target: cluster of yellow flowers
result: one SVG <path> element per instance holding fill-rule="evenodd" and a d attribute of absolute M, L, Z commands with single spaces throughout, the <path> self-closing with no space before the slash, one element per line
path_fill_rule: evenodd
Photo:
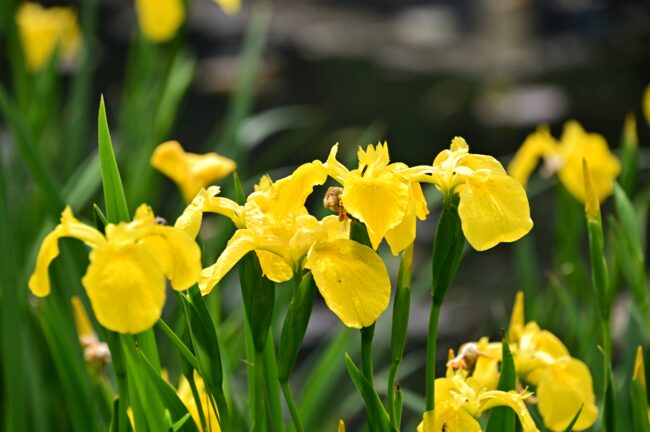
<path fill-rule="evenodd" d="M 66 62 L 72 62 L 77 56 L 82 45 L 76 11 L 70 7 L 57 6 L 48 8 L 33 2 L 25 2 L 18 9 L 16 21 L 24 51 L 27 70 L 34 72 L 41 70 L 48 62 L 57 49 L 59 57 Z M 178 32 L 186 17 L 185 3 L 181 0 L 135 0 L 135 8 L 140 29 L 147 39 L 155 43 L 162 43 L 171 40 Z M 240 0 L 214 0 L 224 12 L 230 14 L 236 13 L 240 10 L 241 4 Z"/>

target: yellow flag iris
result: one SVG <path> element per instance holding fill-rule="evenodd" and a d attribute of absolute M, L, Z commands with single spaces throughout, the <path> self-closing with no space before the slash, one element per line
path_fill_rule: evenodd
<path fill-rule="evenodd" d="M 56 7 L 46 8 L 36 3 L 28 2 L 22 4 L 17 10 L 16 21 L 23 49 L 28 70 L 33 71 L 41 70 L 47 63 L 57 48 L 62 59 L 66 61 L 71 61 L 76 57 L 80 46 L 80 35 L 77 20 L 77 16 L 73 9 L 65 7 Z"/>
<path fill-rule="evenodd" d="M 184 21 L 185 17 L 185 9 L 182 0 L 135 0 L 135 4 L 139 26 L 143 34 L 152 41 L 158 43 L 166 42 L 173 38 Z"/>
<path fill-rule="evenodd" d="M 247 252 L 255 251 L 258 255 L 262 269 L 266 276 L 277 282 L 286 281 L 306 269 L 311 271 L 317 286 L 328 306 L 344 324 L 350 327 L 359 328 L 371 325 L 388 306 L 390 291 L 390 281 L 383 261 L 372 249 L 348 239 L 349 233 L 349 223 L 339 221 L 335 215 L 318 220 L 307 212 L 304 203 L 314 186 L 323 184 L 327 177 L 327 169 L 319 160 L 301 166 L 288 177 L 272 182 L 268 177 L 264 177 L 243 207 L 221 203 L 215 206 L 204 200 L 204 208 L 218 212 L 224 211 L 239 227 L 216 262 L 203 270 L 199 279 L 199 286 L 204 294 L 208 293 Z M 185 210 L 195 214 L 188 219 L 197 219 L 196 206 Z"/>
<path fill-rule="evenodd" d="M 418 432 L 482 432 L 478 419 L 482 413 L 497 406 L 503 406 L 511 408 L 517 415 L 524 432 L 534 432 L 538 430 L 523 401 L 531 394 L 512 391 L 507 392 L 487 389 L 478 381 L 471 377 L 467 377 L 464 371 L 453 372 L 449 370 L 446 378 L 440 378 L 435 380 L 435 410 L 425 412 L 423 420 L 417 428 Z"/>
<path fill-rule="evenodd" d="M 214 408 L 214 404 L 210 402 L 210 396 L 206 389 L 203 378 L 195 371 L 193 377 L 197 395 L 199 400 L 201 401 L 200 405 L 201 411 L 205 420 L 207 431 L 216 432 L 220 432 L 221 430 L 218 416 Z M 182 377 L 178 387 L 177 394 L 179 398 L 188 410 L 193 420 L 202 432 L 201 422 L 199 412 L 199 408 L 194 397 L 190 384 L 186 378 Z"/>
<path fill-rule="evenodd" d="M 174 181 L 179 187 L 186 202 L 190 202 L 200 190 L 223 178 L 234 171 L 236 167 L 235 161 L 215 153 L 199 154 L 185 152 L 177 141 L 168 141 L 159 145 L 152 154 L 151 161 L 152 166 Z"/>
<path fill-rule="evenodd" d="M 390 163 L 387 143 L 374 145 L 368 145 L 365 151 L 359 147 L 358 154 L 359 165 L 357 169 L 350 171 L 336 159 L 338 144 L 332 147 L 327 162 L 328 174 L 343 186 L 341 198 L 345 211 L 366 225 L 371 243 L 375 250 L 385 237 L 393 254 L 397 255 L 414 241 L 416 233 L 416 217 L 423 221 L 429 212 L 420 185 L 415 180 L 416 176 L 430 171 L 430 167 L 409 168 L 403 163 Z"/>
<path fill-rule="evenodd" d="M 180 291 L 191 287 L 196 281 L 201 269 L 199 248 L 190 236 L 178 229 L 157 224 L 152 210 L 147 205 L 140 205 L 132 222 L 106 225 L 105 235 L 96 229 L 77 220 L 69 207 L 63 211 L 59 225 L 43 239 L 35 269 L 29 281 L 29 287 L 33 294 L 41 298 L 50 294 L 49 265 L 59 254 L 58 242 L 60 238 L 69 237 L 81 240 L 91 248 L 89 266 L 82 280 L 98 322 L 108 329 L 122 333 L 138 333 L 148 329 L 160 318 L 165 298 L 165 277 L 169 279 L 173 288 Z"/>
<path fill-rule="evenodd" d="M 508 175 L 500 163 L 494 157 L 469 153 L 469 147 L 463 138 L 455 137 L 452 141 L 450 149 L 442 151 L 434 160 L 432 174 L 418 176 L 419 181 L 433 183 L 444 195 L 457 194 L 459 198 L 458 212 L 465 237 L 475 250 L 481 251 L 489 249 L 502 242 L 511 242 L 519 239 L 529 232 L 533 225 L 530 215 L 529 205 L 525 190 L 517 181 Z"/>
<path fill-rule="evenodd" d="M 508 172 L 522 184 L 526 185 L 529 177 L 536 167 L 540 159 L 544 159 L 544 166 L 546 171 L 552 174 L 557 174 L 560 180 L 573 196 L 583 202 L 585 201 L 585 192 L 582 171 L 582 161 L 586 158 L 592 176 L 594 189 L 600 202 L 604 201 L 612 193 L 614 181 L 620 172 L 620 164 L 618 160 L 610 151 L 604 137 L 599 134 L 586 132 L 578 122 L 570 121 L 565 124 L 563 133 L 559 142 L 551 135 L 547 127 L 541 127 L 535 132 L 528 136 L 509 165 Z"/>
<path fill-rule="evenodd" d="M 553 334 L 540 328 L 534 321 L 524 324 L 523 301 L 523 293 L 518 293 L 513 311 L 508 335 L 513 353 L 517 374 L 524 383 L 536 386 L 536 394 L 538 401 L 538 406 L 546 427 L 553 431 L 563 431 L 568 425 L 582 406 L 582 411 L 573 429 L 577 431 L 588 429 L 596 421 L 598 414 L 590 371 L 583 362 L 570 356 L 569 352 L 562 342 Z"/>

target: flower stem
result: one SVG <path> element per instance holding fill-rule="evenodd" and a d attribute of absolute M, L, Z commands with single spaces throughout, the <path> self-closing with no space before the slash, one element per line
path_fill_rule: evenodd
<path fill-rule="evenodd" d="M 288 381 L 285 380 L 280 382 L 284 397 L 291 415 L 292 420 L 297 432 L 305 432 L 300 418 L 299 413 L 292 394 Z"/>
<path fill-rule="evenodd" d="M 199 370 L 197 360 L 193 353 L 189 349 L 170 327 L 161 318 L 157 323 L 158 328 L 162 331 L 179 351 L 185 360 L 191 365 L 194 370 Z"/>
<path fill-rule="evenodd" d="M 368 381 L 374 386 L 374 380 L 372 356 L 372 343 L 374 335 L 375 327 L 374 323 L 370 326 L 364 327 L 360 330 L 361 334 L 362 368 L 363 374 Z"/>
<path fill-rule="evenodd" d="M 426 410 L 430 411 L 434 409 L 435 393 L 435 368 L 437 344 L 437 334 L 439 319 L 441 305 L 433 303 L 430 311 L 426 360 Z"/>

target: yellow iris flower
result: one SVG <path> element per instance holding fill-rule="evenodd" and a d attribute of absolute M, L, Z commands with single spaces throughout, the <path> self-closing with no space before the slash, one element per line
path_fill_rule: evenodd
<path fill-rule="evenodd" d="M 530 217 L 529 203 L 524 189 L 518 182 L 507 174 L 500 162 L 490 156 L 469 153 L 469 148 L 464 138 L 456 137 L 452 140 L 450 149 L 441 151 L 434 160 L 432 174 L 418 176 L 419 181 L 432 183 L 446 196 L 454 193 L 459 196 L 458 212 L 464 235 L 473 248 L 479 251 L 490 249 L 499 243 L 516 241 L 531 230 L 533 223 Z"/>
<path fill-rule="evenodd" d="M 185 8 L 182 0 L 135 0 L 135 4 L 139 26 L 143 34 L 153 42 L 160 43 L 168 41 L 174 37 L 185 19 Z"/>
<path fill-rule="evenodd" d="M 385 237 L 393 254 L 396 255 L 414 241 L 416 233 L 416 217 L 423 221 L 429 212 L 421 187 L 415 180 L 417 176 L 431 171 L 430 167 L 420 167 L 410 168 L 402 163 L 390 163 L 387 143 L 374 145 L 368 145 L 365 151 L 359 147 L 358 154 L 359 165 L 357 169 L 350 171 L 336 159 L 338 144 L 332 147 L 327 162 L 328 174 L 343 186 L 341 198 L 345 211 L 365 224 L 373 248 L 376 249 Z"/>
<path fill-rule="evenodd" d="M 179 187 L 186 202 L 190 202 L 201 189 L 223 178 L 234 171 L 236 167 L 235 161 L 215 153 L 199 154 L 185 152 L 181 145 L 176 141 L 167 141 L 157 146 L 152 155 L 151 160 L 152 166 L 174 181 Z"/>
<path fill-rule="evenodd" d="M 524 402 L 530 395 L 529 393 L 508 392 L 487 389 L 481 381 L 466 376 L 465 371 L 460 370 L 455 372 L 448 370 L 446 378 L 440 378 L 435 380 L 435 410 L 424 412 L 423 420 L 417 428 L 417 432 L 437 432 L 442 430 L 448 432 L 481 432 L 481 427 L 477 419 L 486 411 L 497 406 L 503 406 L 511 408 L 517 415 L 524 432 L 534 432 L 538 430 Z"/>
<path fill-rule="evenodd" d="M 241 0 L 214 0 L 221 8 L 225 13 L 231 15 L 237 13 L 241 8 Z"/>
<path fill-rule="evenodd" d="M 594 188 L 601 203 L 612 193 L 614 181 L 620 172 L 620 164 L 618 160 L 610 151 L 604 137 L 599 134 L 586 132 L 578 122 L 570 121 L 565 124 L 563 133 L 559 142 L 551 135 L 547 127 L 541 127 L 535 132 L 529 135 L 517 152 L 508 167 L 508 172 L 522 184 L 526 186 L 528 179 L 540 160 L 544 159 L 546 170 L 552 174 L 556 173 L 562 183 L 574 197 L 584 202 L 585 194 L 582 167 L 583 159 L 587 160 L 593 179 Z"/>
<path fill-rule="evenodd" d="M 508 335 L 513 353 L 518 376 L 525 383 L 535 385 L 539 409 L 547 429 L 554 431 L 563 431 L 571 421 L 582 405 L 582 411 L 573 429 L 579 431 L 589 428 L 596 421 L 598 414 L 593 389 L 591 373 L 583 362 L 571 357 L 566 347 L 554 334 L 542 329 L 534 322 L 524 324 L 523 293 L 517 294 Z"/>
<path fill-rule="evenodd" d="M 304 203 L 314 186 L 323 184 L 328 176 L 326 168 L 319 160 L 301 166 L 288 177 L 273 182 L 265 176 L 242 208 L 224 199 L 220 202 L 213 201 L 208 190 L 187 208 L 178 225 L 195 227 L 201 209 L 225 214 L 233 220 L 238 228 L 215 264 L 203 270 L 199 279 L 199 286 L 204 294 L 208 294 L 213 288 L 246 253 L 256 250 L 263 271 L 267 277 L 277 282 L 286 281 L 306 269 L 311 271 L 317 286 L 328 306 L 346 326 L 357 328 L 370 326 L 388 306 L 390 291 L 390 281 L 383 261 L 372 249 L 348 239 L 349 233 L 349 223 L 340 222 L 336 216 L 329 216 L 320 221 L 308 213 Z"/>
<path fill-rule="evenodd" d="M 57 7 L 45 8 L 38 3 L 26 2 L 19 6 L 16 17 L 16 22 L 24 51 L 27 69 L 31 71 L 37 71 L 42 69 L 50 59 L 58 46 L 60 58 L 66 61 L 72 61 L 76 56 L 80 47 L 80 34 L 77 22 L 77 15 L 73 9 L 66 7 Z"/>
<path fill-rule="evenodd" d="M 89 266 L 82 281 L 97 319 L 107 329 L 122 333 L 139 333 L 151 327 L 160 317 L 165 299 L 165 277 L 170 279 L 172 287 L 179 291 L 191 287 L 196 281 L 201 269 L 199 247 L 187 234 L 176 228 L 157 224 L 151 208 L 142 204 L 137 210 L 133 221 L 128 223 L 107 224 L 104 235 L 96 229 L 77 220 L 69 207 L 63 211 L 59 224 L 44 238 L 38 256 L 34 272 L 29 281 L 29 288 L 35 296 L 44 297 L 50 294 L 49 265 L 59 254 L 58 242 L 60 238 L 69 237 L 79 239 L 91 248 Z"/>
<path fill-rule="evenodd" d="M 201 408 L 206 424 L 207 430 L 213 432 L 220 432 L 221 430 L 217 413 L 215 411 L 207 393 L 203 379 L 195 370 L 194 373 L 194 381 L 199 399 L 201 400 Z M 177 395 L 186 407 L 196 425 L 200 431 L 202 431 L 199 411 L 188 380 L 183 376 L 180 381 L 177 391 Z"/>

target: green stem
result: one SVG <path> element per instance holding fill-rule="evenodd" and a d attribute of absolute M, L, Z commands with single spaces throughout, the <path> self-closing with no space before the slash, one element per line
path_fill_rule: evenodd
<path fill-rule="evenodd" d="M 434 409 L 435 393 L 435 367 L 437 343 L 437 334 L 441 305 L 433 303 L 431 308 L 429 322 L 426 361 L 426 411 L 430 411 Z"/>
<path fill-rule="evenodd" d="M 254 367 L 255 371 L 255 399 L 253 403 L 255 404 L 255 423 L 252 429 L 257 432 L 266 431 L 265 410 L 265 376 L 263 351 L 255 351 L 255 363 Z"/>
<path fill-rule="evenodd" d="M 269 405 L 272 429 L 275 432 L 281 432 L 285 430 L 281 401 L 280 391 L 274 345 L 273 334 L 270 332 L 266 342 L 263 359 L 264 365 L 264 375 Z"/>
<path fill-rule="evenodd" d="M 398 428 L 397 421 L 397 412 L 395 404 L 396 382 L 397 371 L 399 366 L 399 362 L 392 361 L 390 365 L 389 371 L 387 393 L 387 398 L 389 417 L 392 425 Z"/>
<path fill-rule="evenodd" d="M 187 346 L 183 342 L 169 326 L 161 318 L 157 323 L 158 328 L 162 331 L 179 351 L 185 360 L 191 365 L 194 370 L 199 370 L 198 365 L 197 359 Z"/>
<path fill-rule="evenodd" d="M 294 425 L 297 431 L 298 432 L 305 432 L 299 415 L 298 409 L 294 400 L 288 381 L 285 380 L 280 382 L 281 387 Z"/>
<path fill-rule="evenodd" d="M 360 330 L 361 334 L 361 344 L 362 366 L 363 375 L 370 383 L 374 388 L 374 379 L 372 357 L 372 343 L 374 335 L 375 328 L 375 324 L 370 325 L 372 326 L 365 327 Z"/>

